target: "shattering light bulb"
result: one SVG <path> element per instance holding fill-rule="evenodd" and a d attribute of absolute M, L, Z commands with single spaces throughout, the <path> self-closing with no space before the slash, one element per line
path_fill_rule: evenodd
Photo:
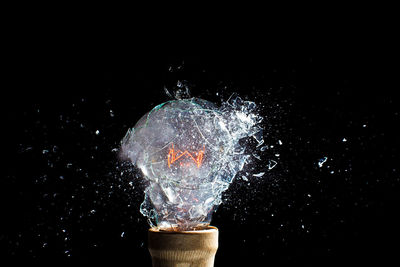
<path fill-rule="evenodd" d="M 147 182 L 145 193 L 145 199 L 141 206 L 141 213 L 148 217 L 151 226 L 156 226 L 161 229 L 190 230 L 201 228 L 210 224 L 213 208 L 221 203 L 222 192 L 226 190 L 238 171 L 242 170 L 247 160 L 250 156 L 245 153 L 245 147 L 238 142 L 245 137 L 254 136 L 259 143 L 262 138 L 261 127 L 257 126 L 262 119 L 254 113 L 255 103 L 237 98 L 228 103 L 224 103 L 220 108 L 210 102 L 196 98 L 191 99 L 175 100 L 158 105 L 140 119 L 133 128 L 129 130 L 121 142 L 121 155 L 132 162 L 142 173 Z"/>

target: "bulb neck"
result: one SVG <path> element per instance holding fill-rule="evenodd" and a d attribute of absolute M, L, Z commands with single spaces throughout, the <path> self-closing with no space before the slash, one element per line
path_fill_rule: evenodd
<path fill-rule="evenodd" d="M 218 248 L 218 228 L 210 226 L 203 230 L 185 231 L 161 231 L 154 228 L 149 229 L 148 236 L 148 248 L 152 258 L 153 267 L 173 267 L 182 266 L 205 267 L 210 267 L 214 266 L 214 260 L 216 252 Z"/>

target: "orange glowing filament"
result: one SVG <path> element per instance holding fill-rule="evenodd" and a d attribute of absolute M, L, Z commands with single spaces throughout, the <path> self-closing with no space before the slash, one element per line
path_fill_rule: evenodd
<path fill-rule="evenodd" d="M 168 161 L 168 167 L 170 168 L 173 163 L 185 155 L 193 160 L 198 168 L 201 166 L 205 150 L 205 146 L 203 146 L 203 149 L 198 152 L 194 152 L 194 153 L 196 156 L 196 158 L 190 153 L 186 150 L 183 152 L 180 150 L 179 150 L 175 152 L 174 148 L 174 144 L 172 144 L 172 146 L 169 150 L 168 157 L 167 155 Z"/>

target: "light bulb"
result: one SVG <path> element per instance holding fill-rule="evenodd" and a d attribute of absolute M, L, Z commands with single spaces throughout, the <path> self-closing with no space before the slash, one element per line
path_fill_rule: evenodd
<path fill-rule="evenodd" d="M 242 138 L 256 134 L 260 135 L 261 129 L 257 124 L 261 121 L 259 116 L 254 114 L 255 104 L 249 101 L 243 101 L 239 98 L 224 104 L 219 108 L 214 104 L 208 101 L 196 98 L 175 100 L 158 105 L 140 119 L 133 128 L 128 131 L 121 143 L 121 154 L 139 168 L 147 182 L 145 193 L 145 199 L 141 206 L 141 213 L 149 218 L 150 225 L 163 229 L 186 230 L 198 229 L 209 225 L 213 208 L 221 203 L 222 194 L 228 187 L 237 172 L 241 170 L 249 157 L 245 152 L 245 147 L 239 143 Z"/>

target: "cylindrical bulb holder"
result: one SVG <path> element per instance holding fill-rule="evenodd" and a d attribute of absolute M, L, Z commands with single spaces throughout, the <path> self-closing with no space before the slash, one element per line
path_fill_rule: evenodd
<path fill-rule="evenodd" d="M 165 231 L 154 228 L 149 229 L 148 236 L 148 248 L 152 258 L 153 267 L 176 267 L 180 266 L 203 267 L 210 267 L 214 266 L 214 260 L 216 252 L 218 248 L 218 228 L 210 226 L 203 230 L 183 231 Z"/>

